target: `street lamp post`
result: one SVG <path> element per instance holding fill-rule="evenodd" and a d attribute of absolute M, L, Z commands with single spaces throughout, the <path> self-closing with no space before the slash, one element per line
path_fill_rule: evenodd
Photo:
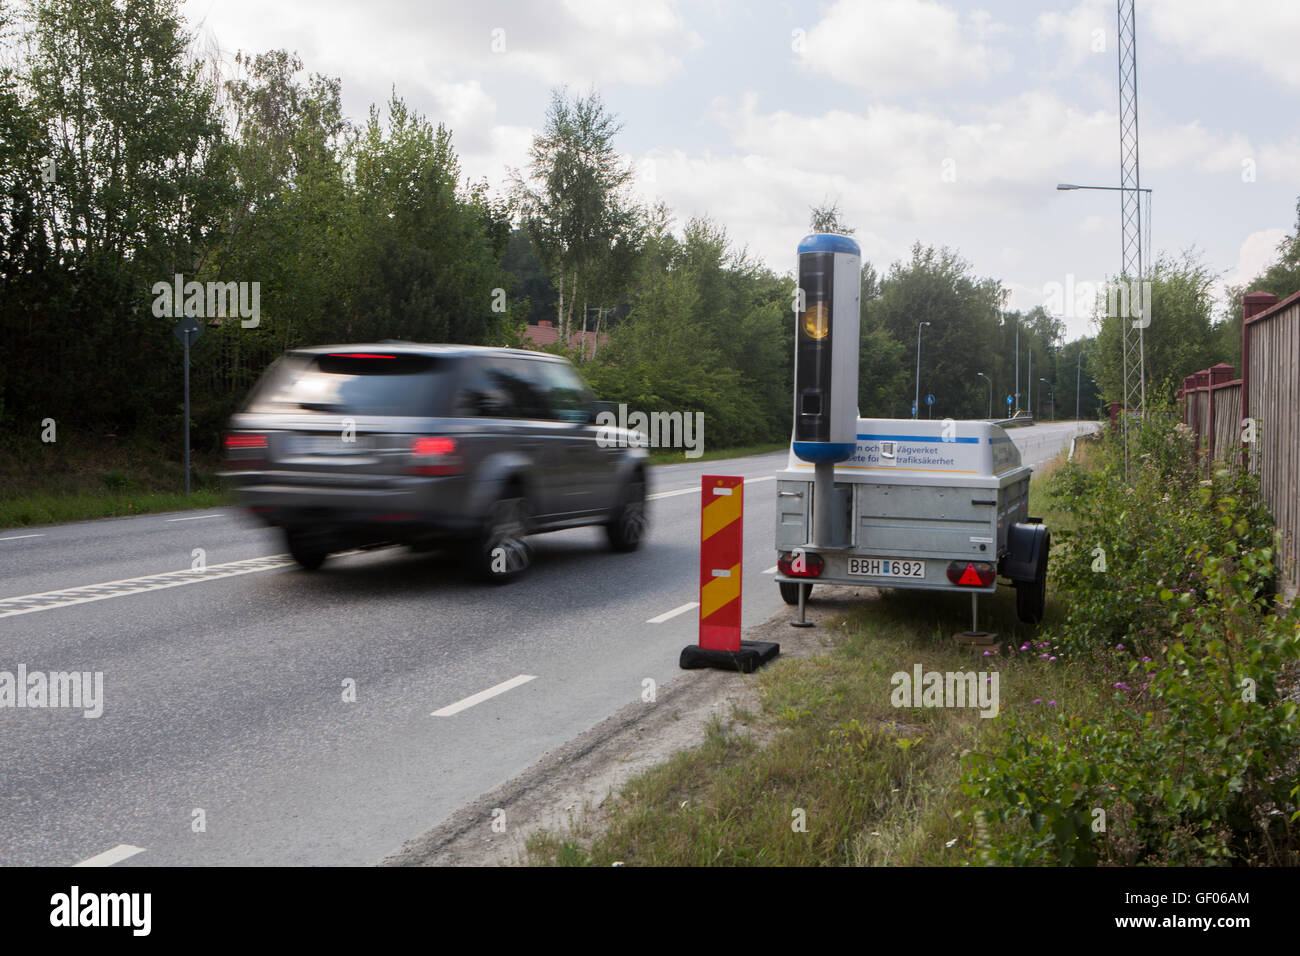
<path fill-rule="evenodd" d="M 917 347 L 916 372 L 916 386 L 913 410 L 913 417 L 915 421 L 919 416 L 919 385 L 920 363 L 921 337 L 921 329 L 932 324 L 928 321 L 923 321 L 918 324 Z"/>
<path fill-rule="evenodd" d="M 1076 426 L 1080 419 L 1080 398 L 1081 376 L 1081 365 L 1082 349 L 1080 348 L 1077 354 L 1076 371 Z"/>
<path fill-rule="evenodd" d="M 993 384 L 991 380 L 985 373 L 980 372 L 976 374 L 980 377 L 984 377 L 988 383 L 989 391 L 988 419 L 992 420 Z"/>

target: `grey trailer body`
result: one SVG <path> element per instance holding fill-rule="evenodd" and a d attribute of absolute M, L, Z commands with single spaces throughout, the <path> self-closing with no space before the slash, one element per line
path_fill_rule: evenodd
<path fill-rule="evenodd" d="M 1022 464 L 1018 449 L 1000 426 L 983 421 L 859 419 L 854 456 L 834 466 L 831 541 L 813 541 L 814 468 L 791 453 L 786 468 L 777 474 L 776 545 L 782 563 L 777 578 L 788 601 L 791 585 L 823 583 L 982 593 L 995 593 L 998 573 L 1026 592 L 1021 618 L 1037 620 L 1042 598 L 1048 543 L 1046 529 L 1028 516 L 1028 490 L 1032 469 Z M 803 566 L 815 556 L 821 560 L 816 575 L 787 573 L 790 562 L 803 557 Z"/>

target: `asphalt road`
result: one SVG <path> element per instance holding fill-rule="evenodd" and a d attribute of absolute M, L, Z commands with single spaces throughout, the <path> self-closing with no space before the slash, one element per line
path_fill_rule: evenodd
<path fill-rule="evenodd" d="M 88 719 L 81 709 L 0 707 L 0 865 L 371 864 L 640 696 L 646 677 L 662 683 L 676 676 L 679 650 L 696 639 L 699 479 L 705 472 L 745 476 L 744 619 L 757 623 L 783 608 L 768 570 L 773 566 L 774 474 L 785 462 L 785 453 L 656 468 L 651 475 L 651 532 L 640 552 L 612 554 L 598 528 L 538 536 L 535 567 L 525 579 L 501 588 L 478 585 L 450 557 L 390 549 L 335 557 L 314 575 L 290 565 L 276 536 L 233 509 L 165 514 L 0 532 L 0 670 L 103 672 L 103 715 Z M 1010 432 L 1031 462 L 1052 456 L 1076 431 L 1073 425 L 1044 425 Z M 199 548 L 206 570 L 193 570 Z"/>

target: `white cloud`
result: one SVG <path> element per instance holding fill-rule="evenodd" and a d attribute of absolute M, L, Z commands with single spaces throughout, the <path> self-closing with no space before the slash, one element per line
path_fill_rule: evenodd
<path fill-rule="evenodd" d="M 1244 239 L 1239 249 L 1237 262 L 1234 270 L 1225 280 L 1225 285 L 1239 285 L 1252 279 L 1264 271 L 1278 259 L 1278 245 L 1288 235 L 1283 228 L 1271 228 L 1251 233 Z"/>
<path fill-rule="evenodd" d="M 1237 261 L 1232 270 L 1211 284 L 1210 292 L 1213 303 L 1213 314 L 1220 317 L 1231 311 L 1232 305 L 1227 296 L 1227 287 L 1244 285 L 1264 271 L 1278 259 L 1278 245 L 1287 235 L 1286 229 L 1271 228 L 1253 232 L 1246 236 L 1239 247 Z"/>
<path fill-rule="evenodd" d="M 802 49 L 796 51 L 801 67 L 863 89 L 876 96 L 985 81 L 993 70 L 1004 66 L 1004 56 L 985 43 L 986 38 L 1000 30 L 983 11 L 969 14 L 964 25 L 954 9 L 932 0 L 874 0 L 870 3 L 840 0 L 807 33 Z"/>
<path fill-rule="evenodd" d="M 1040 14 L 1035 22 L 1035 34 L 1039 39 L 1060 38 L 1062 54 L 1060 60 L 1062 69 L 1078 67 L 1091 56 L 1109 54 L 1111 58 L 1108 62 L 1113 64 L 1115 55 L 1116 11 L 1114 0 L 1086 0 L 1067 12 L 1051 11 Z"/>
<path fill-rule="evenodd" d="M 500 70 L 537 78 L 548 84 L 658 86 L 683 68 L 681 54 L 698 47 L 702 41 L 687 25 L 672 0 L 640 0 L 635 6 L 584 0 L 537 0 L 502 11 L 484 3 L 430 4 L 413 0 L 371 0 L 363 5 L 347 0 L 317 0 L 306 9 L 256 0 L 185 0 L 183 10 L 192 24 L 204 19 L 226 49 L 266 50 L 277 46 L 299 51 L 310 70 L 341 76 L 383 94 L 394 84 L 401 90 L 426 85 L 430 76 L 463 82 L 465 72 L 487 75 Z"/>
<path fill-rule="evenodd" d="M 1296 42 L 1300 34 L 1300 5 L 1289 0 L 1279 2 L 1225 3 L 1220 0 L 1148 0 L 1138 7 L 1144 13 L 1156 40 L 1177 49 L 1180 54 L 1195 61 L 1223 61 L 1239 64 L 1243 70 L 1258 69 L 1293 88 L 1300 88 L 1300 59 L 1295 54 Z"/>

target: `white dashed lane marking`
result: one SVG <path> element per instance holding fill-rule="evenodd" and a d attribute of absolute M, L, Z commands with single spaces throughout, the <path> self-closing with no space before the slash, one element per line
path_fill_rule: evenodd
<path fill-rule="evenodd" d="M 701 492 L 699 486 L 694 486 L 670 491 L 654 493 L 647 496 L 647 499 L 657 499 Z M 745 484 L 750 484 L 773 480 L 775 479 L 775 474 L 761 477 L 745 479 Z"/>
<path fill-rule="evenodd" d="M 164 519 L 168 522 L 174 522 L 194 520 L 199 520 L 209 518 L 224 517 L 219 513 L 214 514 L 210 514 L 168 519 Z"/>
<path fill-rule="evenodd" d="M 699 607 L 699 602 L 689 602 L 678 607 L 650 619 L 645 622 L 649 624 L 659 624 L 695 608 Z"/>
<path fill-rule="evenodd" d="M 519 675 L 515 677 L 433 712 L 430 716 L 451 716 L 535 679 L 537 675 Z"/>
<path fill-rule="evenodd" d="M 28 534 L 24 535 L 19 535 L 0 538 L 0 541 L 7 541 L 24 539 L 45 536 L 42 534 Z"/>
<path fill-rule="evenodd" d="M 122 844 L 74 865 L 74 867 L 108 867 L 145 851 L 143 848 Z"/>

